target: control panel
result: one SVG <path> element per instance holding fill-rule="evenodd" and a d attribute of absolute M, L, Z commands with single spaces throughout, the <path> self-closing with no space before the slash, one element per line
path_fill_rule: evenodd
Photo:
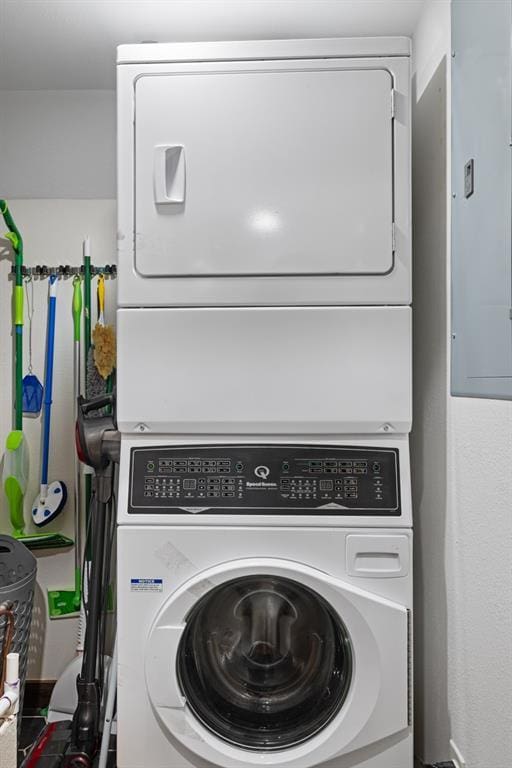
<path fill-rule="evenodd" d="M 399 458 L 398 450 L 381 448 L 283 445 L 233 445 L 133 448 L 131 452 L 129 513 L 181 514 L 186 513 L 297 515 L 367 515 L 400 516 Z"/>

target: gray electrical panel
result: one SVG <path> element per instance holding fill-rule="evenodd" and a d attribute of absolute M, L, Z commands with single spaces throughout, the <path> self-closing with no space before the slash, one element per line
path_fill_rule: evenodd
<path fill-rule="evenodd" d="M 511 35 L 512 31 L 512 2 L 505 0 L 453 0 L 452 5 L 452 378 L 451 387 L 453 395 L 512 399 L 512 77 Z"/>

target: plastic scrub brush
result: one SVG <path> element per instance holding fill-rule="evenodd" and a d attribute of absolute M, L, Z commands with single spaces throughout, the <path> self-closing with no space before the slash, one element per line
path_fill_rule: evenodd
<path fill-rule="evenodd" d="M 110 326 L 105 324 L 104 315 L 105 291 L 105 284 L 104 275 L 99 275 L 97 290 L 98 306 L 98 321 L 92 333 L 92 337 L 94 346 L 94 363 L 101 377 L 105 380 L 109 377 L 115 368 L 116 358 L 116 341 L 114 329 Z"/>

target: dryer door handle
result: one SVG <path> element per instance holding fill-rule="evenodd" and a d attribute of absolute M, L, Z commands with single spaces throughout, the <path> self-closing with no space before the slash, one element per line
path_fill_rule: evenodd
<path fill-rule="evenodd" d="M 185 203 L 186 181 L 185 148 L 181 145 L 156 145 L 154 149 L 153 183 L 155 205 L 167 205 L 180 206 Z"/>

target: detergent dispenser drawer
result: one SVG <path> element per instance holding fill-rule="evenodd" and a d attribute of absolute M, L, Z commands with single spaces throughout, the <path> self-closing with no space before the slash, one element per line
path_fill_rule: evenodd
<path fill-rule="evenodd" d="M 306 514 L 400 516 L 399 458 L 397 449 L 320 446 L 230 444 L 202 446 L 132 448 L 131 455 L 129 513 L 166 513 L 175 514 L 212 512 L 230 514 Z"/>

